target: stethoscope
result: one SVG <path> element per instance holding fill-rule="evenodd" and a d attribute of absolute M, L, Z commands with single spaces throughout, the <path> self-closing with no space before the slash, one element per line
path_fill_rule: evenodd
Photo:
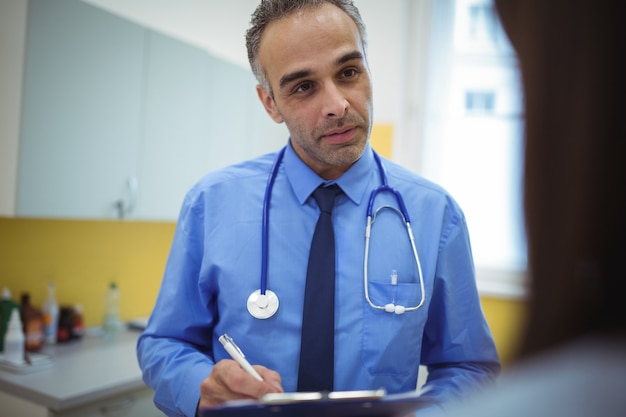
<path fill-rule="evenodd" d="M 377 153 L 373 151 L 374 158 L 379 170 L 381 179 L 381 185 L 372 190 L 367 207 L 367 221 L 365 235 L 364 273 L 364 293 L 367 303 L 374 309 L 390 313 L 400 314 L 417 310 L 423 306 L 425 299 L 424 282 L 420 260 L 416 247 L 408 213 L 402 197 L 399 191 L 389 186 L 385 170 Z M 372 226 L 379 211 L 386 208 L 392 209 L 402 217 L 406 227 L 418 272 L 421 297 L 419 304 L 409 307 L 398 305 L 393 301 L 384 305 L 378 305 L 373 303 L 369 295 L 368 266 L 370 235 Z M 279 300 L 276 293 L 267 288 L 267 284 L 269 228 L 269 208 L 272 189 L 282 160 L 286 149 L 286 147 L 279 152 L 269 175 L 264 196 L 262 224 L 262 247 L 260 288 L 251 293 L 247 301 L 247 309 L 252 316 L 259 319 L 267 319 L 271 317 L 277 312 L 279 305 Z M 384 192 L 391 193 L 396 199 L 399 209 L 388 205 L 382 206 L 374 212 L 373 207 L 376 196 Z M 397 276 L 393 271 L 391 278 L 391 285 L 397 285 Z"/>

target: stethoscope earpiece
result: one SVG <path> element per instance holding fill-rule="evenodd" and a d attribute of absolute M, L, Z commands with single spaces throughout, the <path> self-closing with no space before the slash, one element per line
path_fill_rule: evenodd
<path fill-rule="evenodd" d="M 396 305 L 392 303 L 391 303 L 384 305 L 384 311 L 390 313 L 394 313 L 398 315 L 404 314 L 406 311 L 406 307 L 400 305 Z"/>

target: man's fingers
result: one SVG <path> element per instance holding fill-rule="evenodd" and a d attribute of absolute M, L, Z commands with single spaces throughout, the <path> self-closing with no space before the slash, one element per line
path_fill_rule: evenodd
<path fill-rule="evenodd" d="M 239 366 L 239 364 L 232 360 L 222 360 L 215 365 L 210 375 L 200 385 L 201 397 L 199 407 L 213 407 L 218 406 L 226 401 L 245 399 L 257 399 L 268 393 L 277 392 L 283 392 L 280 375 L 276 372 L 268 369 L 262 366 L 254 366 L 265 381 L 259 381 Z"/>
<path fill-rule="evenodd" d="M 284 392 L 282 385 L 282 380 L 279 373 L 273 370 L 271 370 L 263 366 L 258 365 L 254 365 L 254 367 L 261 376 L 266 384 L 272 387 L 273 391 L 264 392 L 264 394 L 271 392 L 275 392 L 280 393 Z"/>

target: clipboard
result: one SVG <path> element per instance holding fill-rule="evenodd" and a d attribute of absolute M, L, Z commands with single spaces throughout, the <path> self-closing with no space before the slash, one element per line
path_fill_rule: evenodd
<path fill-rule="evenodd" d="M 434 403 L 421 396 L 418 390 L 399 394 L 385 395 L 385 389 L 369 391 L 340 391 L 327 393 L 319 392 L 268 394 L 257 401 L 253 400 L 245 400 L 228 402 L 218 408 L 208 408 L 199 410 L 198 417 L 308 417 L 401 417 Z"/>

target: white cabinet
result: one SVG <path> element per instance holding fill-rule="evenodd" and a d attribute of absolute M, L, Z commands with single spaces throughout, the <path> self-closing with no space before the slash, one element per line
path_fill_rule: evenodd
<path fill-rule="evenodd" d="M 50 1 L 42 0 L 30 0 L 29 6 L 23 100 L 22 125 L 18 179 L 17 216 L 68 217 L 104 217 L 112 212 L 112 203 L 120 194 L 120 189 L 127 176 L 134 173 L 138 155 L 136 143 L 140 133 L 141 104 L 143 83 L 145 29 L 73 0 Z"/>
<path fill-rule="evenodd" d="M 91 403 L 67 410 L 61 411 L 54 411 L 36 403 L 6 393 L 0 392 L 0 403 L 3 405 L 0 408 L 0 417 L 163 417 L 164 415 L 161 411 L 157 409 L 153 402 L 153 394 L 151 390 L 145 388 L 132 391 L 119 395 L 95 401 Z"/>
<path fill-rule="evenodd" d="M 152 390 L 146 389 L 129 392 L 118 396 L 105 399 L 80 407 L 61 412 L 50 412 L 50 417 L 164 417 L 164 414 L 157 409 L 153 402 L 153 395 Z"/>
<path fill-rule="evenodd" d="M 137 204 L 134 216 L 144 219 L 176 218 L 187 189 L 208 171 L 264 153 L 277 149 L 285 144 L 287 139 L 286 129 L 281 125 L 275 124 L 266 114 L 256 95 L 255 87 L 256 83 L 250 71 L 220 59 L 198 48 L 151 31 L 148 36 L 148 45 L 145 100 L 144 105 L 144 125 L 139 150 L 140 169 L 137 173 L 139 187 Z"/>
<path fill-rule="evenodd" d="M 217 58 L 206 51 L 148 29 L 77 0 L 30 0 L 18 176 L 17 215 L 35 217 L 118 218 L 117 201 L 123 202 L 124 209 L 133 208 L 127 217 L 137 219 L 175 220 L 185 191 L 203 174 L 221 166 L 279 148 L 287 141 L 287 129 L 269 120 L 256 96 L 255 82 L 249 70 Z M 128 185 L 136 182 L 138 187 L 134 193 Z"/>
<path fill-rule="evenodd" d="M 0 390 L 0 404 L 3 404 L 0 408 L 0 417 L 49 417 L 50 411 L 45 407 L 38 404 L 4 392 Z"/>

